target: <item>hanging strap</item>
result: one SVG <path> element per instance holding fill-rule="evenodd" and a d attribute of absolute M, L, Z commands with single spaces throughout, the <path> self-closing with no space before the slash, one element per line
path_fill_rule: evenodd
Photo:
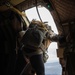
<path fill-rule="evenodd" d="M 42 23 L 42 20 L 40 16 L 39 11 L 37 5 L 37 0 L 35 0 L 36 6 L 36 10 L 40 20 Z"/>

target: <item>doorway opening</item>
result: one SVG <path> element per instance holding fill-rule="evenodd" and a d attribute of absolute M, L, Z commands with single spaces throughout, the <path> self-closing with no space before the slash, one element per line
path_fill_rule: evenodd
<path fill-rule="evenodd" d="M 45 64 L 45 69 L 46 73 L 45 71 L 46 75 L 61 75 L 61 71 L 62 69 L 60 64 L 59 63 L 59 58 L 57 56 L 56 51 L 57 47 L 57 43 L 56 42 L 52 42 L 54 43 L 51 43 L 48 49 L 48 52 L 49 58 Z M 39 13 L 41 18 L 43 22 L 45 22 L 49 25 L 50 25 L 53 31 L 57 34 L 58 34 L 58 33 L 55 23 L 51 14 L 48 9 L 44 8 L 46 7 L 41 7 L 39 8 L 38 9 Z M 37 13 L 36 8 L 37 7 L 33 7 L 33 8 L 26 10 L 25 11 L 26 14 L 30 22 L 31 21 L 34 19 L 39 20 L 40 20 L 40 19 Z"/>

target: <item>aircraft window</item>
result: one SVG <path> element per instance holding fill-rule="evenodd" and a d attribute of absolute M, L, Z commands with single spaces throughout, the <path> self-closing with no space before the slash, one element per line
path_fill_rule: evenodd
<path fill-rule="evenodd" d="M 48 52 L 49 58 L 45 64 L 46 70 L 46 74 L 47 74 L 51 75 L 49 74 L 54 75 L 54 74 L 57 75 L 61 75 L 61 67 L 59 63 L 59 59 L 57 57 L 56 51 L 57 47 L 57 43 L 56 42 L 52 42 L 54 43 L 51 43 L 48 49 Z M 49 9 L 44 8 L 46 7 L 41 7 L 39 8 L 38 9 L 39 13 L 42 21 L 48 23 L 46 24 L 50 25 L 53 31 L 58 34 L 58 32 L 54 21 L 52 17 L 52 16 L 48 10 Z M 33 7 L 33 8 L 26 10 L 25 12 L 30 22 L 31 20 L 32 22 L 32 19 L 40 20 L 40 19 L 37 13 L 36 8 L 37 7 Z M 57 65 L 58 65 L 58 66 L 57 67 Z"/>

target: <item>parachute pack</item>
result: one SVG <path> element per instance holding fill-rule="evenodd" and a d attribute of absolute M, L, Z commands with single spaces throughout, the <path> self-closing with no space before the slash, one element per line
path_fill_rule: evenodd
<path fill-rule="evenodd" d="M 45 38 L 46 32 L 47 32 L 46 27 L 43 26 L 44 23 L 37 21 L 32 21 L 30 24 L 29 28 L 27 29 L 21 41 L 23 45 L 28 46 L 26 45 L 30 46 L 35 47 L 40 47 L 42 43 Z"/>

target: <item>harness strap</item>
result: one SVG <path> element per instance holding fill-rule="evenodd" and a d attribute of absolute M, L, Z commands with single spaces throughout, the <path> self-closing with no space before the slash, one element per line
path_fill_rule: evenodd
<path fill-rule="evenodd" d="M 26 53 L 28 52 L 23 51 L 24 55 L 27 55 L 29 57 L 34 56 L 32 55 L 43 54 L 43 52 L 39 49 L 40 50 L 35 50 L 37 51 L 30 53 Z"/>

